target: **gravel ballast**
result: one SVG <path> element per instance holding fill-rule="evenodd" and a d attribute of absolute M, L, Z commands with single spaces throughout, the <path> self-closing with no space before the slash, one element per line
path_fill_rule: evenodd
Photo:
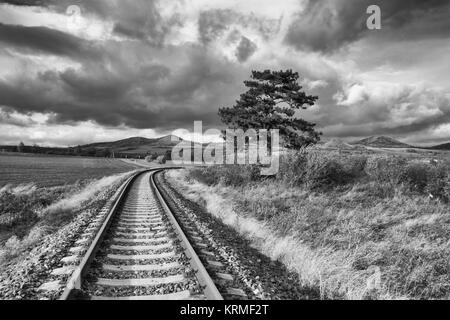
<path fill-rule="evenodd" d="M 299 286 L 298 273 L 289 271 L 281 262 L 272 260 L 251 246 L 251 242 L 236 231 L 211 214 L 202 206 L 192 201 L 186 199 L 176 187 L 176 183 L 167 178 L 166 173 L 157 175 L 157 180 L 163 192 L 164 197 L 169 204 L 181 226 L 193 245 L 214 281 L 225 298 L 236 299 L 237 296 L 228 294 L 230 288 L 242 290 L 247 296 L 240 298 L 255 299 L 318 299 L 319 295 L 317 291 Z M 224 278 L 224 273 L 233 277 L 232 283 Z"/>

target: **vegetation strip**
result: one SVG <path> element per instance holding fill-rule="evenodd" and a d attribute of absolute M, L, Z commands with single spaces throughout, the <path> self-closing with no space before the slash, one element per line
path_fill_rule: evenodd
<path fill-rule="evenodd" d="M 300 299 L 298 298 L 309 299 L 319 296 L 308 288 L 303 288 L 297 285 L 298 281 L 295 274 L 288 272 L 282 264 L 272 261 L 250 246 L 248 242 L 230 228 L 212 216 L 199 206 L 192 202 L 185 199 L 168 184 L 163 175 L 156 175 L 159 184 L 168 203 L 176 214 L 177 219 L 187 235 L 191 240 L 193 235 L 200 237 L 204 243 L 192 242 L 202 261 L 207 268 L 225 299 Z M 221 262 L 223 266 L 218 268 L 207 265 L 207 260 Z M 231 275 L 234 280 L 225 280 L 216 274 L 217 272 Z M 169 171 L 170 175 L 174 174 L 178 171 Z M 246 292 L 243 297 L 242 292 Z M 240 293 L 236 295 L 231 293 Z"/>
<path fill-rule="evenodd" d="M 280 160 L 280 171 L 274 177 L 260 177 L 256 166 L 219 166 L 169 173 L 170 182 L 188 198 L 202 204 L 213 215 L 237 231 L 267 255 L 282 262 L 298 274 L 301 284 L 315 288 L 323 299 L 445 299 L 449 297 L 450 271 L 449 248 L 450 222 L 448 193 L 450 187 L 449 163 L 443 160 L 376 154 L 341 153 L 315 147 L 297 151 L 286 152 Z"/>

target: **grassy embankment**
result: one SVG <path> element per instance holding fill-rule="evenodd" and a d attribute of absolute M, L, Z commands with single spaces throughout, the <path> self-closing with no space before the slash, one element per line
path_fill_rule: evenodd
<path fill-rule="evenodd" d="M 20 259 L 36 246 L 43 237 L 55 232 L 72 221 L 80 213 L 87 210 L 98 210 L 103 206 L 112 194 L 131 173 L 124 173 L 98 179 L 86 180 L 70 185 L 55 187 L 46 187 L 38 188 L 32 184 L 13 187 L 7 186 L 0 189 L 0 266 L 4 263 L 11 263 L 15 258 Z"/>
<path fill-rule="evenodd" d="M 450 190 L 449 166 L 442 163 L 419 163 L 398 157 L 374 155 L 370 156 L 344 155 L 334 152 L 313 149 L 287 155 L 282 158 L 280 170 L 276 177 L 264 178 L 259 176 L 257 168 L 247 166 L 218 166 L 171 173 L 169 177 L 179 190 L 189 198 L 201 202 L 213 214 L 234 227 L 264 253 L 285 263 L 289 268 L 298 272 L 303 285 L 317 289 L 323 298 L 364 299 L 386 299 L 409 298 L 417 299 L 450 298 L 450 214 L 449 210 Z"/>
<path fill-rule="evenodd" d="M 74 219 L 80 212 L 88 210 L 96 210 L 104 205 L 110 195 L 133 169 L 137 167 L 118 160 L 110 159 L 75 158 L 44 156 L 39 157 L 33 156 L 1 155 L 0 163 L 0 264 L 19 259 L 35 247 L 44 236 L 54 232 Z"/>

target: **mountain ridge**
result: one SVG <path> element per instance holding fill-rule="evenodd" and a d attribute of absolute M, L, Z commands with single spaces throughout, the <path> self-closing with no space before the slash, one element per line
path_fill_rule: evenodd
<path fill-rule="evenodd" d="M 444 143 L 428 147 L 423 147 L 426 149 L 443 150 L 450 150 L 450 142 L 446 142 L 448 143 Z"/>
<path fill-rule="evenodd" d="M 163 136 L 156 138 L 147 138 L 138 136 L 134 137 L 131 137 L 114 141 L 92 143 L 75 147 L 82 150 L 92 150 L 113 152 L 116 154 L 145 156 L 147 154 L 153 154 L 155 153 L 159 155 L 164 154 L 169 151 L 180 142 L 185 140 L 175 135 L 170 134 L 170 135 Z"/>
<path fill-rule="evenodd" d="M 411 145 L 407 144 L 388 136 L 371 136 L 366 138 L 354 141 L 349 143 L 351 145 L 361 145 L 370 147 L 387 148 L 408 148 L 412 147 Z"/>
<path fill-rule="evenodd" d="M 84 148 L 91 147 L 104 148 L 108 148 L 137 146 L 157 143 L 172 144 L 177 144 L 181 141 L 183 141 L 183 139 L 175 135 L 167 135 L 162 137 L 154 138 L 147 138 L 138 136 L 112 141 L 97 142 L 78 146 Z"/>

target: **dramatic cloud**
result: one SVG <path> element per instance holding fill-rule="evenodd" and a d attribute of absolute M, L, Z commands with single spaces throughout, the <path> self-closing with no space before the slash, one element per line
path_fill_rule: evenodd
<path fill-rule="evenodd" d="M 423 87 L 395 85 L 384 83 L 381 84 L 367 84 L 363 85 L 355 84 L 348 88 L 344 92 L 336 94 L 335 98 L 338 106 L 341 110 L 341 123 L 350 125 L 354 123 L 371 127 L 371 129 L 377 129 L 378 133 L 382 131 L 389 133 L 409 133 L 428 128 L 432 126 L 436 127 L 442 124 L 450 122 L 450 96 L 446 96 L 444 92 L 440 92 L 436 90 L 431 90 Z"/>
<path fill-rule="evenodd" d="M 242 37 L 236 50 L 236 56 L 239 62 L 245 62 L 248 58 L 252 56 L 255 51 L 257 50 L 257 46 L 252 41 L 245 37 Z"/>
<path fill-rule="evenodd" d="M 298 115 L 316 123 L 326 137 L 351 138 L 377 134 L 389 134 L 414 142 L 450 141 L 450 62 L 447 56 L 450 49 L 450 6 L 448 1 L 352 0 L 285 0 L 281 3 L 265 0 L 238 1 L 178 0 L 68 0 L 0 1 L 0 144 L 23 140 L 28 143 L 73 144 L 143 135 L 153 136 L 182 128 L 191 129 L 194 120 L 202 120 L 205 128 L 221 126 L 217 113 L 219 107 L 232 105 L 245 88 L 242 83 L 254 69 L 293 69 L 301 74 L 301 83 L 307 93 L 319 96 L 318 104 L 312 108 L 300 111 Z M 366 28 L 367 6 L 375 3 L 381 7 L 382 30 L 371 31 Z M 80 6 L 80 16 L 71 16 L 67 10 L 72 5 Z"/>
<path fill-rule="evenodd" d="M 170 53 L 169 49 L 161 50 L 147 47 L 148 56 L 164 56 L 167 62 L 179 60 L 184 62 L 174 70 L 167 66 L 150 61 L 138 63 L 138 57 L 128 57 L 126 50 L 121 58 L 119 50 L 110 48 L 117 53 L 114 59 L 110 59 L 107 66 L 103 64 L 90 64 L 80 69 L 67 69 L 61 72 L 49 71 L 37 73 L 35 78 L 23 75 L 0 82 L 0 105 L 13 106 L 15 110 L 24 113 L 31 112 L 54 113 L 53 121 L 66 122 L 94 120 L 102 125 L 126 125 L 137 128 L 164 127 L 175 128 L 198 119 L 217 124 L 216 111 L 220 103 L 229 104 L 233 101 L 233 95 L 220 95 L 234 89 L 237 95 L 238 91 L 232 83 L 235 75 L 233 66 L 205 55 L 200 46 L 187 45 L 181 50 Z M 140 47 L 142 54 L 146 49 Z"/>
<path fill-rule="evenodd" d="M 0 3 L 5 3 L 20 6 L 45 6 L 48 2 L 49 1 L 43 0 L 1 0 Z"/>
<path fill-rule="evenodd" d="M 238 25 L 245 28 L 252 28 L 267 38 L 276 34 L 279 30 L 280 24 L 280 20 L 276 19 L 270 19 L 253 15 L 246 15 L 230 9 L 219 9 L 215 10 L 201 11 L 198 22 L 198 26 L 201 42 L 208 43 L 220 37 L 234 25 Z"/>
<path fill-rule="evenodd" d="M 381 6 L 382 22 L 382 29 L 377 33 L 382 33 L 384 37 L 402 39 L 425 37 L 450 37 L 450 22 L 448 18 L 450 13 L 450 3 L 446 0 L 412 0 L 406 1 L 400 0 L 318 0 L 316 1 L 309 1 L 307 7 L 299 13 L 297 18 L 290 27 L 286 39 L 287 43 L 299 49 L 306 49 L 327 52 L 337 49 L 346 44 L 358 40 L 364 36 L 375 34 L 366 27 L 367 14 L 366 9 L 371 5 L 377 5 Z"/>
<path fill-rule="evenodd" d="M 98 58 L 99 54 L 91 43 L 69 34 L 56 30 L 50 29 L 46 27 L 25 27 L 17 25 L 7 25 L 0 23 L 0 43 L 2 43 L 31 54 L 48 54 L 71 57 L 78 59 L 93 59 Z"/>

